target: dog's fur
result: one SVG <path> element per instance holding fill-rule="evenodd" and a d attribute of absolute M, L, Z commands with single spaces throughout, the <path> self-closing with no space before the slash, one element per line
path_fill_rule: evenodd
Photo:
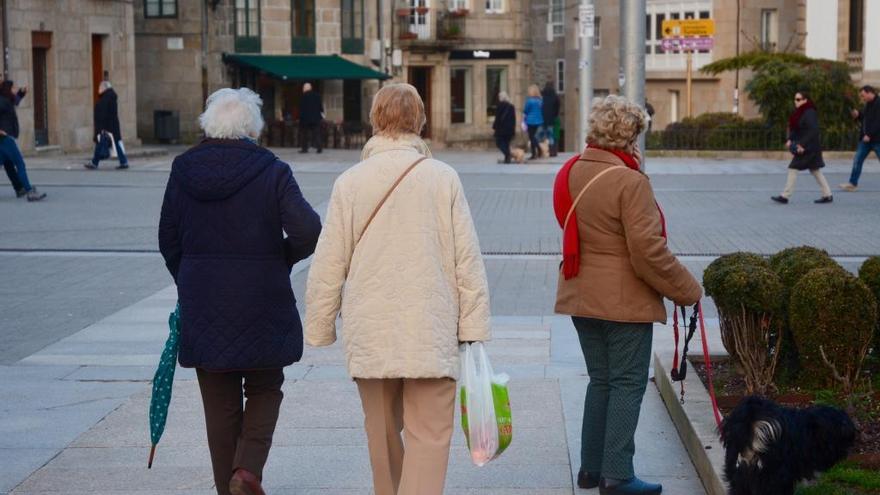
<path fill-rule="evenodd" d="M 725 477 L 728 483 L 730 495 L 793 495 L 798 481 L 812 479 L 816 473 L 827 470 L 846 457 L 856 438 L 857 430 L 849 416 L 841 410 L 825 406 L 815 406 L 804 409 L 794 409 L 781 406 L 769 400 L 754 396 L 746 398 L 726 417 L 721 426 L 722 442 L 725 448 Z"/>
<path fill-rule="evenodd" d="M 526 152 L 523 148 L 515 147 L 511 149 L 511 156 L 512 160 L 516 163 L 524 163 L 525 159 Z"/>

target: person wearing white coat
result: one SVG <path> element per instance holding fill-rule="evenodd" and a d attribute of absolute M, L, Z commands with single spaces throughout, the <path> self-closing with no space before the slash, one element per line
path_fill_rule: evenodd
<path fill-rule="evenodd" d="M 308 345 L 325 346 L 335 343 L 337 318 L 341 316 L 344 347 L 349 372 L 356 381 L 363 407 L 376 495 L 442 495 L 453 429 L 456 383 L 459 373 L 458 343 L 484 341 L 490 338 L 488 283 L 474 224 L 457 172 L 443 162 L 433 159 L 427 146 L 418 136 L 425 122 L 424 104 L 413 86 L 404 83 L 384 86 L 375 96 L 370 116 L 375 135 L 365 145 L 361 162 L 344 172 L 335 182 L 307 283 L 305 332 Z"/>

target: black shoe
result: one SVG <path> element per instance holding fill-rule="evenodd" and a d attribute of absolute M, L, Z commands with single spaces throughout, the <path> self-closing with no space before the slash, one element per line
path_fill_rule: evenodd
<path fill-rule="evenodd" d="M 47 197 L 46 193 L 41 193 L 35 187 L 27 192 L 27 201 L 30 202 L 40 201 Z"/>
<path fill-rule="evenodd" d="M 814 201 L 814 203 L 818 204 L 831 203 L 833 202 L 833 196 L 827 196 L 821 198 Z"/>
<path fill-rule="evenodd" d="M 21 198 L 26 196 L 27 195 L 27 191 L 24 189 L 16 189 L 15 192 L 17 198 Z"/>
<path fill-rule="evenodd" d="M 774 196 L 770 198 L 776 202 L 782 204 L 788 204 L 789 200 L 786 198 L 782 196 Z"/>
<path fill-rule="evenodd" d="M 116 170 L 124 170 L 129 168 L 129 165 L 127 164 L 120 164 L 116 167 Z"/>
<path fill-rule="evenodd" d="M 317 154 L 321 154 L 322 153 L 322 149 L 318 149 L 316 152 Z"/>
<path fill-rule="evenodd" d="M 641 480 L 634 476 L 633 478 L 616 485 L 610 487 L 606 487 L 604 478 L 600 483 L 599 488 L 600 495 L 658 495 L 662 493 L 662 485 L 653 483 L 648 483 Z"/>
<path fill-rule="evenodd" d="M 87 162 L 83 165 L 85 169 L 96 170 L 98 167 L 99 166 L 91 162 Z"/>
<path fill-rule="evenodd" d="M 600 479 L 600 475 L 597 473 L 591 473 L 582 471 L 578 471 L 577 486 L 583 489 L 590 489 L 595 488 L 599 486 Z"/>
<path fill-rule="evenodd" d="M 302 149 L 298 152 L 302 154 L 307 154 L 308 152 L 308 150 L 306 149 Z"/>

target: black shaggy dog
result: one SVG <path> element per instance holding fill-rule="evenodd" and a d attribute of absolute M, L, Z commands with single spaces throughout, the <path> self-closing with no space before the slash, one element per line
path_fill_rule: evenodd
<path fill-rule="evenodd" d="M 846 457 L 856 438 L 857 431 L 850 417 L 841 410 L 825 406 L 815 406 L 805 409 L 794 409 L 783 407 L 767 399 L 753 396 L 744 399 L 724 420 L 721 426 L 722 442 L 725 449 L 725 476 L 728 482 L 730 495 L 793 495 L 798 481 L 812 479 L 816 473 L 827 470 Z"/>

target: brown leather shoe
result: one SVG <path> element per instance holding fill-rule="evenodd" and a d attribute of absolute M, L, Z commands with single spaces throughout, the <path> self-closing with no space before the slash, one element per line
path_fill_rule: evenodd
<path fill-rule="evenodd" d="M 229 483 L 229 490 L 232 495 L 265 495 L 259 480 L 255 474 L 243 469 L 237 469 L 234 473 Z"/>

